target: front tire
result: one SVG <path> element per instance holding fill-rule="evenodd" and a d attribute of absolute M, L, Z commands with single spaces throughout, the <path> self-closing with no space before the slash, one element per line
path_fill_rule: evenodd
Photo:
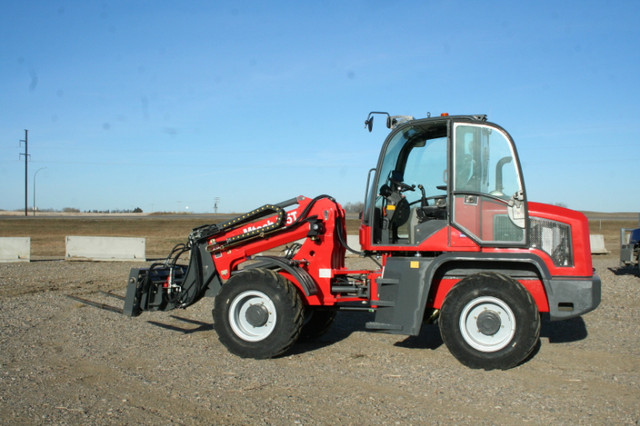
<path fill-rule="evenodd" d="M 518 282 L 504 275 L 495 273 L 478 273 L 465 278 L 453 287 L 447 295 L 442 307 L 439 322 L 442 338 L 451 353 L 463 364 L 471 368 L 481 368 L 487 370 L 512 368 L 527 358 L 539 340 L 540 330 L 540 316 L 536 305 L 530 293 Z"/>
<path fill-rule="evenodd" d="M 241 357 L 261 359 L 275 357 L 287 351 L 295 342 L 299 336 L 303 321 L 303 304 L 295 286 L 280 275 L 270 270 L 260 269 L 251 269 L 239 273 L 230 278 L 222 287 L 219 293 L 215 298 L 213 314 L 214 326 L 220 342 L 231 352 Z"/>

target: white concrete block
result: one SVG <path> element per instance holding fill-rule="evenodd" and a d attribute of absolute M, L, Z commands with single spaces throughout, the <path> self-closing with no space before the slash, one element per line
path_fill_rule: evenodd
<path fill-rule="evenodd" d="M 604 235 L 600 234 L 590 234 L 590 238 L 591 254 L 605 254 L 609 253 L 605 246 L 604 239 Z"/>
<path fill-rule="evenodd" d="M 0 237 L 0 262 L 8 263 L 9 262 L 30 262 L 30 249 L 31 237 Z"/>
<path fill-rule="evenodd" d="M 361 246 L 359 240 L 359 235 L 347 235 L 347 245 L 352 249 L 357 251 L 361 251 Z M 346 255 L 349 256 L 356 256 L 355 254 L 347 250 Z"/>
<path fill-rule="evenodd" d="M 118 237 L 78 236 L 66 236 L 66 259 L 81 259 L 101 261 L 146 261 L 146 238 Z"/>

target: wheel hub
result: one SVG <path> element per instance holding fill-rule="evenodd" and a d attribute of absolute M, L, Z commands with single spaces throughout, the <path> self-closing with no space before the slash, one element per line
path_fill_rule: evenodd
<path fill-rule="evenodd" d="M 278 318 L 275 303 L 264 293 L 257 290 L 248 290 L 237 295 L 232 301 L 229 307 L 229 324 L 235 335 L 248 342 L 258 342 L 267 338 L 274 330 L 276 326 Z"/>
<path fill-rule="evenodd" d="M 513 312 L 507 303 L 500 299 L 492 296 L 482 296 L 471 300 L 465 305 L 460 314 L 459 323 L 459 329 L 463 339 L 470 346 L 478 351 L 487 353 L 496 352 L 506 347 L 512 340 L 516 331 L 516 318 Z"/>
<path fill-rule="evenodd" d="M 267 322 L 269 318 L 269 313 L 266 307 L 262 304 L 253 304 L 248 307 L 245 313 L 245 317 L 247 321 L 251 326 L 255 327 L 259 327 L 264 326 Z"/>
<path fill-rule="evenodd" d="M 495 334 L 499 331 L 502 324 L 500 316 L 497 312 L 491 310 L 487 310 L 479 314 L 476 322 L 479 331 L 484 335 L 491 336 Z"/>

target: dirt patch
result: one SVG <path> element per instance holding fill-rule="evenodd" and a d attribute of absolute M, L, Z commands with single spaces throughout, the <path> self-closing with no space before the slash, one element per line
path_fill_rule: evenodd
<path fill-rule="evenodd" d="M 342 311 L 327 334 L 314 342 L 296 345 L 285 357 L 262 361 L 241 359 L 228 353 L 216 338 L 211 319 L 212 300 L 207 298 L 186 310 L 163 313 L 146 313 L 135 319 L 82 303 L 68 295 L 119 308 L 123 301 L 107 294 L 123 295 L 129 268 L 140 264 L 48 261 L 0 265 L 0 348 L 0 417 L 7 423 L 177 424 L 266 423 L 270 424 L 385 423 L 417 424 L 424 423 L 596 423 L 633 424 L 640 420 L 640 340 L 637 330 L 640 322 L 639 277 L 628 270 L 617 268 L 617 260 L 611 256 L 595 257 L 595 265 L 603 280 L 603 301 L 598 310 L 574 320 L 543 324 L 540 348 L 532 359 L 511 370 L 486 372 L 468 369 L 457 362 L 443 345 L 437 327 L 429 324 L 416 338 L 366 332 L 363 326 L 369 315 Z"/>
<path fill-rule="evenodd" d="M 244 424 L 248 423 L 291 424 L 367 423 L 392 424 L 455 423 L 459 424 L 538 423 L 637 424 L 640 420 L 640 296 L 640 279 L 634 270 L 619 268 L 616 247 L 620 228 L 628 225 L 616 220 L 590 223 L 594 233 L 603 233 L 611 254 L 594 256 L 594 264 L 603 281 L 602 306 L 583 317 L 561 322 L 543 322 L 540 346 L 532 358 L 512 370 L 484 372 L 465 368 L 445 348 L 436 325 L 424 326 L 420 336 L 410 337 L 365 332 L 364 323 L 372 318 L 369 313 L 341 312 L 327 334 L 313 342 L 296 344 L 284 357 L 261 361 L 242 359 L 230 354 L 217 340 L 211 321 L 212 299 L 205 299 L 186 310 L 147 313 L 132 319 L 99 306 L 121 308 L 129 269 L 144 264 L 123 262 L 104 263 L 41 260 L 28 263 L 0 264 L 0 417 L 7 424 L 43 423 L 138 424 Z M 184 241 L 191 228 L 209 222 L 201 218 L 103 219 L 4 219 L 0 219 L 0 236 L 32 236 L 33 253 L 41 258 L 64 257 L 64 235 L 146 236 L 149 256 L 163 256 L 176 243 Z M 349 268 L 366 267 L 361 259 L 349 258 Z M 348 227 L 352 233 L 358 229 L 354 221 Z M 99 307 L 87 305 L 80 300 L 89 300 Z"/>

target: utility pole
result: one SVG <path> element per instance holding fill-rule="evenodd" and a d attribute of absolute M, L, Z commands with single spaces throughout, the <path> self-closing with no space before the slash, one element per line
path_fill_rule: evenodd
<path fill-rule="evenodd" d="M 20 154 L 20 156 L 24 155 L 25 159 L 25 216 L 28 216 L 28 160 L 29 156 L 28 151 L 28 131 L 29 130 L 25 129 L 25 139 L 19 141 L 24 142 L 25 146 L 25 152 Z"/>

